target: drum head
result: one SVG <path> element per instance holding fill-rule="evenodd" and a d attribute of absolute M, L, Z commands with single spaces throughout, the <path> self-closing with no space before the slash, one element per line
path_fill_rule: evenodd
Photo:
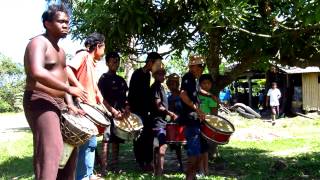
<path fill-rule="evenodd" d="M 206 115 L 206 119 L 205 120 L 207 124 L 211 127 L 216 129 L 217 130 L 221 132 L 228 133 L 232 133 L 236 130 L 235 129 L 232 123 L 224 118 L 219 116 L 210 115 Z"/>
<path fill-rule="evenodd" d="M 129 132 L 133 131 L 137 131 L 143 128 L 142 120 L 135 114 L 131 113 L 127 119 L 121 120 L 114 119 L 114 123 L 116 127 L 125 131 Z"/>
<path fill-rule="evenodd" d="M 85 112 L 87 116 L 89 116 L 90 119 L 99 125 L 103 126 L 107 126 L 110 125 L 110 122 L 101 111 L 94 107 L 88 104 L 84 103 L 79 103 L 80 108 Z"/>
<path fill-rule="evenodd" d="M 71 124 L 78 129 L 88 134 L 92 135 L 96 135 L 98 134 L 98 130 L 96 126 L 89 120 L 86 117 L 82 116 L 75 116 L 70 114 L 66 112 L 64 113 L 62 113 L 63 118 L 67 121 L 67 123 Z"/>
<path fill-rule="evenodd" d="M 133 113 L 131 113 L 129 117 L 127 119 L 130 123 L 134 130 L 137 131 L 143 128 L 143 124 L 142 121 L 140 117 Z"/>

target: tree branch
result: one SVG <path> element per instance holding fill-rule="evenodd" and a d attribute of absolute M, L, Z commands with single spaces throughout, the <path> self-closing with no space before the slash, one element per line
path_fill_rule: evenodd
<path fill-rule="evenodd" d="M 236 29 L 242 32 L 255 36 L 267 38 L 271 38 L 274 36 L 266 34 L 256 33 L 250 31 L 236 26 L 234 25 L 232 25 L 231 28 Z"/>
<path fill-rule="evenodd" d="M 302 27 L 293 27 L 295 28 L 285 26 L 285 25 L 279 23 L 278 25 L 286 30 L 295 31 L 304 31 L 318 29 L 320 28 L 320 24 L 308 25 L 310 26 Z"/>

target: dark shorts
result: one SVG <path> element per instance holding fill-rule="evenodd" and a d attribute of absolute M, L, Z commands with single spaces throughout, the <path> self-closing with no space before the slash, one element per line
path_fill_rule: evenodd
<path fill-rule="evenodd" d="M 47 94 L 43 92 L 37 91 L 25 91 L 24 96 L 23 103 L 25 115 L 33 134 L 34 151 L 33 162 L 34 163 L 35 179 L 40 179 L 38 178 L 44 177 L 47 179 L 74 179 L 76 165 L 77 153 L 77 148 L 75 148 L 69 160 L 64 169 L 58 169 L 59 164 L 63 150 L 63 140 L 60 129 L 60 122 L 61 114 L 60 110 L 65 108 L 66 104 L 64 103 L 64 99 L 60 98 L 54 98 Z"/>
<path fill-rule="evenodd" d="M 165 130 L 167 122 L 165 121 L 163 117 L 155 117 L 154 119 L 153 117 L 154 129 L 154 136 L 157 137 L 160 146 L 166 144 L 166 128 Z"/>
<path fill-rule="evenodd" d="M 164 128 L 160 128 L 156 130 L 155 131 L 155 136 L 158 140 L 159 142 L 159 146 L 166 144 L 166 130 Z"/>
<path fill-rule="evenodd" d="M 111 143 L 123 143 L 126 141 L 116 136 L 114 132 L 114 122 L 115 121 L 111 120 L 111 124 L 110 126 L 106 128 L 106 130 L 104 134 L 103 140 L 106 142 Z"/>

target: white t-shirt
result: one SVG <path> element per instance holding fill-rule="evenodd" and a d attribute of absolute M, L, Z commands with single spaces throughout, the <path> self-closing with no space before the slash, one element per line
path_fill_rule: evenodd
<path fill-rule="evenodd" d="M 272 89 L 272 88 L 268 90 L 267 96 L 271 97 L 270 98 L 270 106 L 277 106 L 281 105 L 279 103 L 279 98 L 281 97 L 281 93 L 279 89 L 278 88 Z"/>

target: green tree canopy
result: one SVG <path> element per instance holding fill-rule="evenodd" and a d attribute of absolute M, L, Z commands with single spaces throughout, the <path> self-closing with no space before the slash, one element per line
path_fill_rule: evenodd
<path fill-rule="evenodd" d="M 1 79 L 0 84 L 0 112 L 3 112 L 18 111 L 22 110 L 22 96 L 23 90 L 25 83 L 25 79 L 23 67 L 21 64 L 15 63 L 8 57 L 7 57 L 0 53 L 0 75 Z"/>
<path fill-rule="evenodd" d="M 268 65 L 270 60 L 280 64 L 304 66 L 315 65 L 320 65 L 320 22 L 320 1 L 292 0 L 196 0 L 109 0 L 82 0 L 84 1 L 73 1 L 72 32 L 73 37 L 82 39 L 91 32 L 97 31 L 107 35 L 107 49 L 112 50 L 117 50 L 125 54 L 132 54 L 139 55 L 154 50 L 163 45 L 170 45 L 169 53 L 174 53 L 178 56 L 184 50 L 206 56 L 209 71 L 214 76 L 218 90 L 229 83 L 248 69 L 255 68 L 264 68 Z M 219 66 L 223 60 L 235 64 L 230 72 L 220 76 L 219 71 Z"/>

